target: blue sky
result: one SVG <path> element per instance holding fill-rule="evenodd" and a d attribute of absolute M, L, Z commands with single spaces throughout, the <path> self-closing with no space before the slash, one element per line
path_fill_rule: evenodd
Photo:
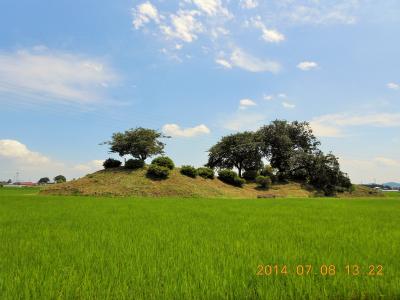
<path fill-rule="evenodd" d="M 100 162 L 109 156 L 107 148 L 99 145 L 115 132 L 140 126 L 162 130 L 174 138 L 167 140 L 166 153 L 179 164 L 203 165 L 207 158 L 206 150 L 223 135 L 242 130 L 252 130 L 277 118 L 309 121 L 322 143 L 323 151 L 335 153 L 354 182 L 371 182 L 400 181 L 400 56 L 400 2 L 388 0 L 383 3 L 366 0 L 329 1 L 307 0 L 262 0 L 98 1 L 40 1 L 2 0 L 0 7 L 0 179 L 14 178 L 17 171 L 23 180 L 35 180 L 44 176 L 53 177 L 61 172 L 70 178 L 82 176 L 99 168 Z"/>

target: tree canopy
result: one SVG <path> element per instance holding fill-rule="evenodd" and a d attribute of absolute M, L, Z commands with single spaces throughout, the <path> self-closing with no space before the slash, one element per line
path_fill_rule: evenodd
<path fill-rule="evenodd" d="M 41 178 L 38 182 L 38 184 L 47 184 L 51 181 L 50 180 L 48 177 L 45 177 Z"/>
<path fill-rule="evenodd" d="M 110 145 L 110 153 L 118 153 L 121 157 L 126 155 L 130 155 L 135 158 L 143 161 L 152 156 L 165 153 L 163 151 L 165 144 L 158 139 L 168 137 L 155 130 L 139 127 L 137 128 L 128 130 L 122 133 L 120 132 L 114 133 L 111 140 L 104 143 Z"/>
<path fill-rule="evenodd" d="M 229 169 L 236 168 L 241 178 L 242 176 L 242 171 L 256 170 L 262 175 L 267 171 L 263 167 L 263 160 L 269 162 L 271 176 L 272 170 L 276 169 L 278 180 L 284 181 L 289 180 L 295 180 L 307 183 L 312 185 L 317 189 L 322 190 L 328 195 L 334 194 L 338 190 L 351 188 L 351 182 L 347 175 L 340 170 L 340 166 L 337 158 L 331 153 L 326 155 L 317 147 L 321 144 L 314 135 L 310 126 L 307 122 L 288 122 L 284 120 L 276 120 L 254 132 L 247 131 L 226 136 L 221 138 L 219 142 L 210 148 L 207 166 L 214 168 L 225 168 Z"/>
<path fill-rule="evenodd" d="M 247 131 L 242 133 L 238 133 L 223 137 L 218 143 L 209 149 L 209 157 L 207 165 L 208 167 L 221 169 L 226 168 L 230 169 L 234 167 L 238 169 L 239 176 L 242 177 L 242 170 L 257 170 L 261 168 L 262 164 L 262 153 L 258 142 L 257 142 L 255 133 Z"/>
<path fill-rule="evenodd" d="M 54 180 L 55 183 L 61 183 L 66 182 L 66 177 L 62 175 L 59 175 L 55 177 Z"/>

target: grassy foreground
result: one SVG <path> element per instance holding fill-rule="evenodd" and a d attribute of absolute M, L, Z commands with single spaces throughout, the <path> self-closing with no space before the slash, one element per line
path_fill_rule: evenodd
<path fill-rule="evenodd" d="M 193 299 L 400 299 L 400 197 L 371 199 L 259 199 L 243 200 L 221 199 L 202 199 L 100 198 L 38 195 L 37 191 L 27 189 L 13 190 L 2 188 L 0 192 L 0 299 Z M 259 265 L 277 265 L 279 274 L 257 276 Z M 298 265 L 313 265 L 309 275 L 296 275 Z M 360 275 L 348 275 L 345 268 L 347 264 L 360 266 Z M 335 275 L 321 275 L 322 265 L 335 265 Z M 375 266 L 374 276 L 367 276 L 370 264 Z M 383 275 L 378 277 L 378 265 L 383 265 Z M 288 275 L 280 272 L 286 264 Z"/>

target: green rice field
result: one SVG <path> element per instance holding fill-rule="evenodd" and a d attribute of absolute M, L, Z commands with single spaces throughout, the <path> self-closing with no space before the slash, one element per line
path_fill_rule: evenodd
<path fill-rule="evenodd" d="M 299 198 L 295 199 L 187 199 L 169 198 L 157 199 L 42 196 L 34 189 L 16 189 L 0 188 L 0 299 L 400 299 L 400 196 L 395 196 L 372 199 Z"/>

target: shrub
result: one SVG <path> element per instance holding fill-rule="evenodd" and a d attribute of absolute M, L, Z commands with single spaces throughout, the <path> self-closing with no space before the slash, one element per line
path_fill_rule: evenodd
<path fill-rule="evenodd" d="M 233 185 L 238 187 L 242 187 L 246 182 L 244 179 L 239 177 L 240 176 L 235 177 L 234 180 Z"/>
<path fill-rule="evenodd" d="M 165 179 L 169 177 L 170 169 L 166 167 L 153 164 L 151 165 L 150 165 L 147 171 L 147 176 L 157 179 Z"/>
<path fill-rule="evenodd" d="M 214 179 L 214 170 L 210 168 L 204 167 L 202 167 L 197 169 L 197 174 L 201 177 L 207 179 Z"/>
<path fill-rule="evenodd" d="M 261 171 L 260 174 L 261 176 L 265 176 L 272 177 L 274 175 L 273 168 L 269 165 L 265 166 Z"/>
<path fill-rule="evenodd" d="M 145 166 L 145 162 L 143 160 L 137 159 L 129 159 L 129 160 L 125 162 L 125 168 L 128 169 L 134 170 L 142 168 Z"/>
<path fill-rule="evenodd" d="M 257 176 L 256 181 L 257 185 L 261 188 L 265 189 L 269 189 L 272 183 L 271 178 L 267 176 L 263 176 L 259 175 L 261 176 Z"/>
<path fill-rule="evenodd" d="M 254 181 L 258 175 L 258 171 L 256 170 L 246 170 L 243 174 L 243 178 L 248 181 Z"/>
<path fill-rule="evenodd" d="M 223 169 L 218 172 L 218 178 L 222 181 L 228 184 L 229 184 L 240 187 L 245 183 L 245 180 L 239 177 L 234 171 L 227 169 Z"/>
<path fill-rule="evenodd" d="M 163 156 L 155 158 L 152 162 L 153 165 L 157 165 L 163 167 L 165 167 L 171 170 L 173 170 L 175 166 L 173 161 L 169 157 Z"/>
<path fill-rule="evenodd" d="M 180 172 L 181 174 L 189 177 L 196 178 L 197 174 L 197 169 L 192 166 L 186 165 L 181 167 Z"/>
<path fill-rule="evenodd" d="M 116 168 L 120 167 L 122 163 L 121 161 L 110 158 L 106 160 L 105 160 L 103 164 L 103 167 L 106 169 Z"/>

